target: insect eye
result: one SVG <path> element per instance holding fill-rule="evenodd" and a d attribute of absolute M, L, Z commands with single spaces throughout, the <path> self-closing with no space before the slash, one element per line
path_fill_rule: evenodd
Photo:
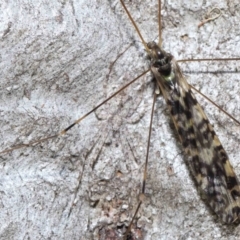
<path fill-rule="evenodd" d="M 158 58 L 162 59 L 164 56 L 161 51 L 158 51 L 157 54 Z"/>

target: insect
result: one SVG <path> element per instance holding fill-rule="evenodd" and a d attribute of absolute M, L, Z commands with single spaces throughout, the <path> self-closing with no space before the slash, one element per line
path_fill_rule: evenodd
<path fill-rule="evenodd" d="M 142 167 L 146 152 L 147 132 L 152 92 L 151 88 L 144 88 L 151 85 L 151 81 L 144 78 L 114 99 L 116 104 L 109 103 L 92 115 L 65 138 L 52 141 L 42 145 L 13 152 L 10 156 L 1 156 L 6 169 L 11 169 L 9 175 L 14 177 L 12 185 L 21 190 L 23 194 L 16 193 L 17 197 L 22 195 L 25 200 L 30 192 L 35 193 L 29 204 L 23 205 L 25 211 L 44 213 L 47 209 L 49 218 L 54 212 L 59 212 L 54 218 L 60 226 L 53 232 L 59 236 L 67 236 L 71 233 L 71 238 L 76 238 L 80 236 L 97 238 L 102 225 L 117 224 L 120 230 L 129 219 L 128 212 L 133 211 L 137 203 L 137 196 L 140 188 Z M 51 126 L 62 125 L 58 128 L 63 129 L 71 120 L 62 120 L 66 116 L 70 116 L 74 119 L 89 109 L 89 101 L 95 96 L 103 97 L 118 88 L 118 84 L 123 84 L 126 80 L 134 78 L 136 71 L 142 72 L 143 65 L 135 66 L 140 61 L 139 50 L 130 48 L 127 52 L 115 65 L 108 82 L 102 84 L 109 71 L 109 63 L 102 61 L 105 57 L 101 54 L 108 49 L 108 56 L 111 62 L 131 43 L 131 38 L 125 43 L 113 54 L 109 50 L 109 45 L 103 45 L 104 41 L 112 42 L 107 36 L 111 37 L 118 31 L 118 35 L 114 40 L 118 39 L 121 34 L 128 38 L 124 24 L 125 18 L 118 15 L 119 7 L 110 2 L 105 8 L 113 10 L 108 15 L 118 23 L 121 22 L 123 29 L 109 30 L 103 33 L 97 28 L 92 30 L 101 41 L 97 41 L 96 50 L 101 59 L 96 61 L 95 50 L 88 50 L 88 41 L 92 44 L 96 41 L 84 40 L 79 43 L 78 61 L 73 64 L 81 70 L 76 76 L 68 67 L 49 74 L 45 67 L 56 61 L 41 66 L 44 70 L 39 73 L 42 79 L 47 79 L 47 89 L 50 95 L 42 97 L 34 88 L 26 87 L 25 96 L 19 96 L 25 100 L 19 108 L 22 113 L 27 115 L 24 121 L 18 124 L 19 114 L 13 117 L 14 123 L 6 131 L 6 123 L 4 127 L 4 139 L 11 129 L 16 132 L 21 141 L 27 142 L 32 138 L 39 135 L 46 136 L 50 131 Z M 138 220 L 138 228 L 147 229 L 149 236 L 163 237 L 171 233 L 173 237 L 178 235 L 185 236 L 188 226 L 192 227 L 189 235 L 193 234 L 196 221 L 202 222 L 202 219 L 211 218 L 199 198 L 193 186 L 187 170 L 182 161 L 181 150 L 176 145 L 175 137 L 171 132 L 168 122 L 168 117 L 164 116 L 164 108 L 158 112 L 162 103 L 159 99 L 156 123 L 153 133 L 152 148 L 151 158 L 155 160 L 150 162 L 147 185 L 147 196 L 152 195 L 146 201 Z M 169 23 L 167 39 L 172 44 L 177 27 L 185 24 L 178 22 L 186 14 L 183 6 L 173 6 L 166 4 L 163 14 L 171 13 L 175 9 L 181 9 L 185 13 L 170 15 Z M 186 30 L 182 30 L 182 34 L 177 35 L 178 44 L 183 46 L 170 46 L 176 47 L 173 54 L 177 58 L 182 54 L 188 58 L 194 56 L 192 49 L 187 48 L 195 37 L 185 35 Z M 226 146 L 229 148 L 238 144 L 237 131 L 239 127 L 223 116 L 218 120 L 220 111 L 216 110 L 216 119 L 215 130 L 221 135 L 221 125 L 230 124 L 230 128 L 223 135 L 233 132 L 230 136 L 236 139 L 234 143 Z M 220 100 L 220 105 L 225 106 L 226 101 L 234 105 L 235 100 L 231 99 L 232 91 L 239 89 L 233 80 L 229 89 L 229 80 L 225 89 L 227 100 L 220 96 L 221 92 L 212 92 Z M 215 48 L 208 47 L 204 38 L 198 40 L 199 48 L 204 50 L 202 54 L 211 53 L 215 58 Z M 215 41 L 216 24 L 209 30 L 203 29 L 209 34 L 203 35 L 208 43 L 210 37 Z M 202 83 L 196 83 L 203 91 L 206 86 L 206 74 L 197 73 L 197 77 Z M 34 224 L 45 231 L 39 231 L 44 237 L 51 234 L 49 229 L 44 229 L 45 221 Z M 215 90 L 219 88 L 219 81 L 210 73 L 211 84 L 216 84 Z M 27 103 L 39 100 L 37 104 L 26 109 Z M 115 23 L 101 22 L 105 29 Z M 60 43 L 54 37 L 52 42 L 57 41 L 55 47 L 59 50 Z M 118 42 L 114 42 L 110 49 L 118 48 Z M 228 79 L 232 75 L 231 71 L 227 78 L 225 74 L 221 81 Z M 223 38 L 221 48 L 226 49 L 224 42 L 227 38 Z M 64 97 L 64 101 L 58 101 L 61 92 Z M 231 159 L 237 159 L 237 153 L 233 152 Z M 203 63 L 202 68 L 210 68 L 208 63 Z M 61 104 L 54 109 L 52 102 Z M 9 90 L 11 95 L 15 95 L 14 88 Z M 157 225 L 159 230 L 148 231 Z M 89 61 L 91 54 L 94 59 L 95 63 Z M 45 114 L 50 106 L 51 115 Z M 156 26 L 150 33 L 154 32 L 157 37 Z M 148 6 L 141 5 L 142 9 L 147 10 Z M 46 49 L 53 49 L 50 43 Z M 90 86 L 90 81 L 94 79 L 94 84 Z M 167 223 L 171 219 L 171 229 Z M 201 235 L 205 230 L 197 230 Z M 80 183 L 76 197 L 75 191 Z M 99 103 L 98 98 L 92 105 Z M 75 42 L 77 38 L 73 38 L 70 42 Z M 31 97 L 27 94 L 32 89 Z M 78 84 L 80 89 L 74 90 Z M 34 169 L 34 177 L 30 173 Z M 15 110 L 17 105 L 10 107 Z M 199 6 L 199 12 L 204 7 Z M 184 23 L 189 26 L 189 20 Z M 79 84 L 74 79 L 81 80 Z M 63 109 L 61 115 L 58 109 Z M 65 105 L 68 100 L 70 105 Z M 63 234 L 60 229 L 65 229 Z M 135 59 L 134 65 L 131 59 Z M 73 210 L 69 214 L 73 204 Z M 218 66 L 217 70 L 223 68 Z M 97 18 L 94 23 L 100 20 Z M 146 15 L 141 14 L 141 18 Z M 98 67 L 98 71 L 93 71 Z M 182 227 L 184 222 L 186 227 Z"/>

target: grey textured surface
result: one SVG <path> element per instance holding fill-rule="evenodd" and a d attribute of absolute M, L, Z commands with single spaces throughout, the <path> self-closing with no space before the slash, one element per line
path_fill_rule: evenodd
<path fill-rule="evenodd" d="M 147 134 L 149 125 L 153 88 L 150 76 L 145 76 L 74 128 L 68 135 L 34 147 L 24 148 L 0 156 L 0 207 L 0 239 L 105 239 L 111 235 L 114 240 L 129 221 L 136 207 L 146 153 Z M 51 2 L 43 1 L 1 1 L 1 24 L 0 28 L 1 60 L 0 110 L 1 118 L 1 150 L 22 142 L 26 143 L 31 140 L 58 132 L 95 106 L 127 82 L 140 74 L 148 65 L 143 48 L 119 2 L 120 1 L 70 1 L 52 0 Z M 239 227 L 224 226 L 200 199 L 181 154 L 182 150 L 171 128 L 163 99 L 159 97 L 155 111 L 153 132 L 151 141 L 148 178 L 146 188 L 146 199 L 139 213 L 135 235 L 144 235 L 144 239 L 239 239 L 240 232 Z M 178 59 L 228 57 L 240 57 L 240 6 L 238 1 L 194 1 L 185 1 L 164 1 L 163 12 L 163 47 Z M 240 86 L 239 62 L 181 63 L 189 81 L 237 118 L 240 116 Z M 198 98 L 205 109 L 229 156 L 238 176 L 240 176 L 239 151 L 239 126 L 202 98 Z M 147 42 L 157 39 L 157 0 L 151 1 L 127 1 L 129 9 Z M 198 30 L 197 25 L 208 10 L 217 6 L 222 10 L 223 16 L 215 21 L 208 23 Z M 127 49 L 122 56 L 117 56 Z"/>

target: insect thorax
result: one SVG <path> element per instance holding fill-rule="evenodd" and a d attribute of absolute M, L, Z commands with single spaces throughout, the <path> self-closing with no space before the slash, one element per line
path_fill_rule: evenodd
<path fill-rule="evenodd" d="M 160 80 L 161 84 L 164 88 L 171 89 L 171 86 L 175 85 L 175 75 L 173 69 L 172 63 L 173 57 L 170 53 L 165 52 L 161 47 L 159 47 L 157 43 L 153 42 L 148 42 L 147 46 L 149 49 L 149 54 L 151 61 L 151 69 L 155 78 L 156 79 Z"/>

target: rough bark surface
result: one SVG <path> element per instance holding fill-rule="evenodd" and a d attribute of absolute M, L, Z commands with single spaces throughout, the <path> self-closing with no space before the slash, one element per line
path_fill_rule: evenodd
<path fill-rule="evenodd" d="M 142 173 L 145 159 L 153 91 L 153 84 L 149 73 L 102 107 L 63 137 L 46 142 L 33 147 L 23 148 L 0 156 L 0 220 L 0 239 L 118 239 L 128 223 L 136 207 L 142 179 Z M 1 17 L 0 40 L 1 48 L 0 120 L 1 136 L 0 145 L 2 150 L 12 146 L 56 133 L 90 110 L 112 93 L 149 67 L 144 49 L 119 1 L 91 1 L 77 0 L 23 1 L 1 1 Z M 156 105 L 150 149 L 146 197 L 133 228 L 135 238 L 144 239 L 239 239 L 240 227 L 224 226 L 202 201 L 192 180 L 182 154 L 182 149 L 172 128 L 163 98 L 159 97 Z M 240 57 L 239 25 L 240 9 L 239 1 L 222 1 L 167 1 L 163 3 L 162 15 L 163 23 L 163 47 L 178 59 L 201 58 Z M 240 74 L 238 73 L 240 62 L 212 62 L 181 64 L 189 81 L 238 119 L 240 115 Z M 239 153 L 240 140 L 239 133 L 240 127 L 207 101 L 198 96 L 199 101 L 204 107 L 229 156 L 238 176 L 240 176 Z M 125 1 L 147 42 L 158 38 L 157 13 L 157 1 Z M 198 29 L 197 25 L 212 7 L 219 7 L 224 15 Z"/>

